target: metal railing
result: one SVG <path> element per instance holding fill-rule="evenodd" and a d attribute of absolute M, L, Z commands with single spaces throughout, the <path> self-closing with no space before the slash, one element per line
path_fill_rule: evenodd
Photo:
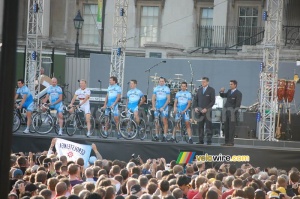
<path fill-rule="evenodd" d="M 264 36 L 264 27 L 232 26 L 198 26 L 197 41 L 196 46 L 204 52 L 204 49 L 212 50 L 213 49 L 225 49 L 229 50 L 234 48 L 236 50 L 240 50 L 243 45 L 255 45 L 263 40 Z"/>
<path fill-rule="evenodd" d="M 285 43 L 285 46 L 290 45 L 293 47 L 294 46 L 299 46 L 300 44 L 300 26 L 283 26 L 283 31 Z"/>

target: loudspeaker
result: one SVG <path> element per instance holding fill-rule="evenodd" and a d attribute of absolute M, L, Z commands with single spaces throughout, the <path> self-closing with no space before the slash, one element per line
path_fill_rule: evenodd
<path fill-rule="evenodd" d="M 250 139 L 251 137 L 250 133 L 250 129 L 249 126 L 236 126 L 235 129 L 235 137 L 237 138 L 241 138 Z"/>

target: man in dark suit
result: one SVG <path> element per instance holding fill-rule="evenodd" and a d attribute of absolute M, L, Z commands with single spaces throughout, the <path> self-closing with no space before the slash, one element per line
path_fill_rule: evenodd
<path fill-rule="evenodd" d="M 226 88 L 221 88 L 220 92 L 220 96 L 223 98 L 227 98 L 227 100 L 224 106 L 223 111 L 225 118 L 224 130 L 225 138 L 225 143 L 221 145 L 224 146 L 234 146 L 234 135 L 235 127 L 238 117 L 238 111 L 241 105 L 242 97 L 242 93 L 238 90 L 237 89 L 237 81 L 235 80 L 230 80 L 230 89 L 226 92 L 228 93 L 224 93 L 225 89 Z"/>
<path fill-rule="evenodd" d="M 211 146 L 212 130 L 212 123 L 211 119 L 212 113 L 212 108 L 215 103 L 215 89 L 209 86 L 208 87 L 209 82 L 209 78 L 207 77 L 203 77 L 202 80 L 202 87 L 198 89 L 196 96 L 194 98 L 193 106 L 196 114 L 199 114 L 199 142 L 195 144 L 204 144 L 204 123 L 206 126 L 207 140 L 207 144 Z"/>

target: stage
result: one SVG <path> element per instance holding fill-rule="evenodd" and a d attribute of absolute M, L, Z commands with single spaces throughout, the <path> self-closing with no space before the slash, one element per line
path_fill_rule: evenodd
<path fill-rule="evenodd" d="M 272 142 L 266 141 L 262 141 L 255 139 L 248 139 L 236 138 L 234 147 L 224 147 L 219 145 L 224 142 L 223 138 L 214 137 L 212 145 L 206 145 L 188 144 L 183 142 L 179 143 L 171 143 L 153 142 L 150 140 L 145 140 L 141 141 L 137 139 L 130 141 L 122 139 L 111 138 L 105 139 L 98 136 L 92 136 L 89 138 L 83 135 L 76 135 L 72 137 L 65 135 L 58 137 L 60 138 L 83 144 L 88 144 L 95 143 L 103 158 L 112 160 L 117 159 L 127 161 L 130 159 L 132 154 L 139 155 L 144 161 L 149 158 L 155 158 L 164 157 L 167 161 L 176 160 L 180 152 L 184 151 L 189 152 L 196 152 L 196 155 L 202 155 L 206 153 L 210 155 L 219 155 L 220 153 L 224 155 L 248 155 L 250 158 L 250 164 L 256 167 L 261 167 L 261 169 L 274 166 L 281 169 L 285 169 L 289 170 L 292 167 L 299 167 L 299 162 L 300 146 L 299 142 L 291 141 L 276 141 Z M 31 134 L 24 134 L 20 132 L 13 133 L 12 150 L 14 153 L 22 151 L 23 152 L 38 152 L 48 150 L 52 138 L 57 137 L 56 133 L 51 133 L 47 135 Z M 236 166 L 240 166 L 242 163 L 235 162 Z M 193 137 L 195 143 L 198 137 Z"/>

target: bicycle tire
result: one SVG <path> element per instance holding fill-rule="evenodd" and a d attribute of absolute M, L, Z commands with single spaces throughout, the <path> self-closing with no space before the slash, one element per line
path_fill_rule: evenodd
<path fill-rule="evenodd" d="M 66 104 L 67 103 L 71 102 L 72 98 L 72 96 L 71 92 L 67 91 L 64 91 L 63 96 L 63 100 Z"/>
<path fill-rule="evenodd" d="M 129 118 L 126 118 L 122 119 L 119 123 L 119 132 L 123 138 L 127 140 L 131 140 L 135 138 L 137 135 L 137 126 L 135 122 Z"/>
<path fill-rule="evenodd" d="M 175 127 L 175 139 L 176 143 L 177 143 L 183 140 L 181 131 L 181 127 L 182 127 L 180 122 L 176 121 L 178 122 L 175 122 L 174 129 Z"/>
<path fill-rule="evenodd" d="M 47 113 L 39 113 L 35 115 L 32 120 L 32 124 L 35 131 L 36 132 L 39 134 L 44 135 L 50 133 L 53 128 L 53 120 L 52 116 Z"/>
<path fill-rule="evenodd" d="M 147 126 L 146 125 L 145 120 L 141 118 L 140 120 L 138 132 L 138 137 L 139 135 L 140 140 L 144 140 L 145 139 L 147 134 L 146 129 Z"/>
<path fill-rule="evenodd" d="M 78 128 L 75 114 L 74 113 L 70 115 L 66 122 L 65 126 L 66 132 L 69 136 L 73 136 L 77 131 L 80 131 L 80 129 Z"/>
<path fill-rule="evenodd" d="M 169 117 L 168 122 L 168 128 L 166 138 L 167 141 L 170 141 L 173 135 L 173 129 L 174 127 L 173 122 Z"/>
<path fill-rule="evenodd" d="M 182 124 L 181 132 L 183 139 L 187 144 L 189 139 L 188 136 L 186 126 L 186 124 L 184 124 L 183 126 Z"/>
<path fill-rule="evenodd" d="M 161 128 L 159 123 L 158 119 L 155 119 L 152 126 L 150 127 L 151 139 L 154 141 L 158 141 L 154 139 L 158 136 L 156 136 L 156 127 L 158 124 L 159 126 L 158 130 L 160 131 Z M 160 132 L 157 133 L 159 136 L 160 134 Z M 158 138 L 159 140 L 159 137 Z"/>
<path fill-rule="evenodd" d="M 101 117 L 100 115 L 98 122 L 99 122 L 98 127 L 101 137 L 106 138 L 108 138 L 110 126 L 111 126 L 109 117 L 108 117 L 104 115 L 102 115 Z M 105 129 L 106 124 L 108 125 L 108 129 L 107 130 Z M 106 134 L 104 133 L 106 130 Z"/>
<path fill-rule="evenodd" d="M 29 127 L 29 132 L 31 133 L 35 133 L 36 132 L 33 126 L 33 123 L 31 122 L 31 125 Z M 34 116 L 38 114 L 40 112 L 34 111 L 33 112 L 31 118 L 33 120 L 30 120 L 33 121 Z"/>
<path fill-rule="evenodd" d="M 16 112 L 14 112 L 13 117 L 13 127 L 12 132 L 14 133 L 19 130 L 19 129 L 21 125 L 21 120 Z"/>

